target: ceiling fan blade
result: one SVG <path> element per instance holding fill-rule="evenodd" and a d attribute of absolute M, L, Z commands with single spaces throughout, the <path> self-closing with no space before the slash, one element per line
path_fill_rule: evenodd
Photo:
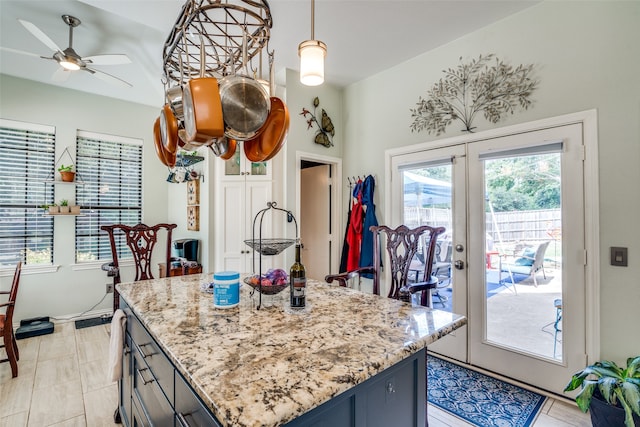
<path fill-rule="evenodd" d="M 83 68 L 83 70 L 88 71 L 96 77 L 104 81 L 118 86 L 125 87 L 132 87 L 131 84 L 119 78 L 107 73 L 103 72 L 99 70 L 87 68 Z"/>
<path fill-rule="evenodd" d="M 13 48 L 0 47 L 0 50 L 6 51 L 12 53 L 18 54 L 35 57 L 40 58 L 51 59 L 53 58 L 42 57 L 41 55 L 33 53 L 20 50 L 12 49 Z"/>
<path fill-rule="evenodd" d="M 52 81 L 60 83 L 67 81 L 72 72 L 60 66 L 52 76 Z"/>
<path fill-rule="evenodd" d="M 84 57 L 81 59 L 85 62 L 94 65 L 115 65 L 128 64 L 132 62 L 126 54 L 102 54 L 104 55 L 99 55 Z"/>
<path fill-rule="evenodd" d="M 59 46 L 52 40 L 43 32 L 35 25 L 31 22 L 20 19 L 17 20 L 33 35 L 53 51 L 62 52 Z"/>

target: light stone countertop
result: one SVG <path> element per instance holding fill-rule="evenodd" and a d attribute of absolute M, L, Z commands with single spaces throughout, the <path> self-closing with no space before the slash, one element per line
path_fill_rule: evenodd
<path fill-rule="evenodd" d="M 200 290 L 200 284 L 211 280 L 211 273 L 142 281 L 117 285 L 120 294 L 216 417 L 224 426 L 277 426 L 290 421 L 397 363 L 466 323 L 466 317 L 442 311 L 410 306 L 402 302 L 312 280 L 307 284 L 307 307 L 299 312 L 289 308 L 288 289 L 275 296 L 262 295 L 262 309 L 256 310 L 258 292 L 251 296 L 252 289 L 246 284 L 241 285 L 240 305 L 234 308 L 218 309 L 213 307 L 212 295 Z"/>

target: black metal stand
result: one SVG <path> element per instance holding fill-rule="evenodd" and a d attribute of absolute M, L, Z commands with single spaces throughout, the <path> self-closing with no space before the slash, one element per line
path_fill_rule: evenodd
<path fill-rule="evenodd" d="M 252 266 L 255 273 L 255 253 L 259 252 L 259 263 L 258 274 L 259 282 L 258 289 L 260 294 L 257 309 L 261 309 L 262 299 L 262 255 L 276 255 L 280 253 L 285 249 L 298 241 L 298 227 L 296 219 L 292 212 L 278 207 L 276 202 L 268 202 L 266 208 L 259 211 L 253 219 L 252 241 L 245 241 L 245 243 L 253 248 Z M 263 239 L 262 234 L 262 227 L 264 215 L 270 210 L 275 210 L 283 212 L 287 214 L 288 222 L 294 221 L 295 226 L 296 236 L 295 240 L 289 239 Z M 259 237 L 257 242 L 255 238 L 256 226 L 257 219 L 260 218 L 259 225 Z M 255 290 L 254 288 L 252 295 Z"/>

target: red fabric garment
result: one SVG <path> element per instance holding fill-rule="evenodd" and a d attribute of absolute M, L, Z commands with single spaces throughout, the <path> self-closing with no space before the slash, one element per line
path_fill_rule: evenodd
<path fill-rule="evenodd" d="M 351 215 L 349 223 L 349 227 L 347 233 L 347 241 L 349 245 L 349 249 L 347 261 L 347 271 L 351 271 L 357 269 L 359 265 L 363 226 L 363 220 L 364 214 L 362 202 L 362 195 L 361 191 L 362 181 L 359 181 L 356 187 L 357 200 L 353 205 L 351 211 Z"/>

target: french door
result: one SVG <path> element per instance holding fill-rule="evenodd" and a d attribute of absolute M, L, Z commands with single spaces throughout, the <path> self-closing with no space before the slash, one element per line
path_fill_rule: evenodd
<path fill-rule="evenodd" d="M 404 224 L 412 228 L 422 225 L 447 228 L 444 235 L 439 238 L 436 260 L 439 267 L 433 270 L 443 284 L 433 297 L 434 307 L 468 316 L 467 299 L 467 265 L 466 148 L 464 144 L 407 154 L 393 157 L 392 162 L 394 190 L 400 190 L 391 192 L 391 205 L 403 208 L 392 213 L 392 221 L 394 225 Z M 467 361 L 467 325 L 429 345 L 429 350 L 439 352 L 461 361 Z"/>
<path fill-rule="evenodd" d="M 499 137 L 471 139 L 449 146 L 392 156 L 392 206 L 397 206 L 390 215 L 393 223 L 443 225 L 448 229 L 440 244 L 439 264 L 450 263 L 449 272 L 437 270 L 442 284 L 433 296 L 434 308 L 467 315 L 468 326 L 430 346 L 429 350 L 556 393 L 561 393 L 572 373 L 584 367 L 586 350 L 585 309 L 585 219 L 582 124 L 572 124 Z"/>

